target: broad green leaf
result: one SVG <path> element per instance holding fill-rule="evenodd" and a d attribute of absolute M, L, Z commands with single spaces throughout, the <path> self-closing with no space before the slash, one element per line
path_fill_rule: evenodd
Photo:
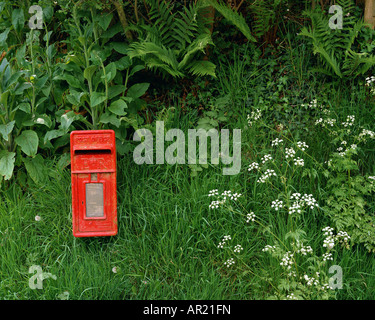
<path fill-rule="evenodd" d="M 0 175 L 4 177 L 5 180 L 9 180 L 11 177 L 13 172 L 15 159 L 15 154 L 14 152 L 10 152 L 6 150 L 1 150 L 0 153 Z"/>
<path fill-rule="evenodd" d="M 34 122 L 36 124 L 41 124 L 47 126 L 49 129 L 52 125 L 52 121 L 48 115 L 44 114 L 43 114 L 35 117 Z"/>
<path fill-rule="evenodd" d="M 29 82 L 24 82 L 18 86 L 15 91 L 14 94 L 17 95 L 23 94 L 24 90 L 26 90 L 32 87 L 32 84 Z"/>
<path fill-rule="evenodd" d="M 138 83 L 136 84 L 135 84 L 131 87 L 130 87 L 127 93 L 127 96 L 132 98 L 135 99 L 141 97 L 147 90 L 149 86 L 149 83 Z"/>
<path fill-rule="evenodd" d="M 16 138 L 15 141 L 21 148 L 22 151 L 27 155 L 32 157 L 36 155 L 38 147 L 39 140 L 38 136 L 36 132 L 31 130 L 26 130 L 21 133 L 21 135 Z"/>
<path fill-rule="evenodd" d="M 67 100 L 73 105 L 80 105 L 82 96 L 86 93 L 82 92 L 79 92 L 72 89 L 70 90 L 70 94 L 66 96 Z"/>
<path fill-rule="evenodd" d="M 102 14 L 98 19 L 98 23 L 102 28 L 105 32 L 107 30 L 110 23 L 112 21 L 113 15 L 112 13 Z"/>
<path fill-rule="evenodd" d="M 59 159 L 57 163 L 57 167 L 61 170 L 62 170 L 67 166 L 70 164 L 71 160 L 70 153 L 63 153 Z"/>
<path fill-rule="evenodd" d="M 25 19 L 24 14 L 22 9 L 13 9 L 12 12 L 12 24 L 14 28 L 17 32 L 20 32 L 23 28 L 25 24 Z"/>
<path fill-rule="evenodd" d="M 48 131 L 45 135 L 44 140 L 44 144 L 45 144 L 49 141 L 56 138 L 63 136 L 65 133 L 64 131 L 59 129 L 60 130 L 54 130 Z"/>
<path fill-rule="evenodd" d="M 90 66 L 86 68 L 85 67 L 84 74 L 84 78 L 88 80 L 91 80 L 92 77 L 96 70 L 97 70 L 98 66 L 94 65 L 92 65 Z"/>
<path fill-rule="evenodd" d="M 70 86 L 75 88 L 79 88 L 81 87 L 81 83 L 80 83 L 79 79 L 76 79 L 78 78 L 68 74 L 64 74 L 63 76 L 64 80 L 66 80 Z"/>
<path fill-rule="evenodd" d="M 115 85 L 108 88 L 108 99 L 111 99 L 117 96 L 122 93 L 126 90 L 126 87 L 122 85 Z"/>
<path fill-rule="evenodd" d="M 97 92 L 93 92 L 90 97 L 90 104 L 92 108 L 98 105 L 106 100 L 106 97 L 104 93 Z"/>
<path fill-rule="evenodd" d="M 110 107 L 108 108 L 109 110 L 110 111 L 115 114 L 121 116 L 125 115 L 126 113 L 124 109 L 128 108 L 127 107 L 127 105 L 125 101 L 121 99 L 120 99 L 111 103 Z"/>
<path fill-rule="evenodd" d="M 35 86 L 37 90 L 38 88 L 38 90 L 43 88 L 47 81 L 49 77 L 49 75 L 47 74 L 42 77 L 41 77 L 36 81 Z"/>
<path fill-rule="evenodd" d="M 126 69 L 130 67 L 131 65 L 131 61 L 129 57 L 130 56 L 125 56 L 123 57 L 117 61 L 115 61 L 116 66 L 117 70 L 121 71 Z"/>
<path fill-rule="evenodd" d="M 8 38 L 8 34 L 10 30 L 8 27 L 4 32 L 0 33 L 0 48 L 3 49 L 7 47 L 7 43 L 6 42 Z"/>
<path fill-rule="evenodd" d="M 18 108 L 24 112 L 29 114 L 30 112 L 31 114 L 31 107 L 30 103 L 28 103 L 24 102 L 20 104 L 19 103 Z"/>
<path fill-rule="evenodd" d="M 127 54 L 128 46 L 128 45 L 123 42 L 114 42 L 112 43 L 111 44 L 112 48 L 119 53 L 125 55 Z"/>
<path fill-rule="evenodd" d="M 46 178 L 45 162 L 43 158 L 40 154 L 39 154 L 32 158 L 24 158 L 23 161 L 25 165 L 28 174 L 34 182 L 38 184 L 38 183 L 43 182 Z"/>
<path fill-rule="evenodd" d="M 104 123 L 105 124 L 109 123 L 117 127 L 119 127 L 121 123 L 121 120 L 114 115 L 115 114 L 103 113 L 100 118 L 100 123 Z"/>
<path fill-rule="evenodd" d="M 137 65 L 133 67 L 130 72 L 129 75 L 130 76 L 134 75 L 135 73 L 139 71 L 144 69 L 144 66 L 140 65 Z"/>
<path fill-rule="evenodd" d="M 0 125 L 0 133 L 5 141 L 8 141 L 8 136 L 12 131 L 14 127 L 15 121 L 12 121 L 6 124 Z"/>
<path fill-rule="evenodd" d="M 2 93 L 1 92 L 0 99 L 0 103 L 4 105 L 6 107 L 8 103 L 8 97 L 10 93 L 10 91 L 8 90 L 6 91 Z"/>
<path fill-rule="evenodd" d="M 69 111 L 61 116 L 60 119 L 61 124 L 60 127 L 65 133 L 69 130 L 70 125 L 76 120 L 80 117 L 73 112 L 75 111 Z"/>
<path fill-rule="evenodd" d="M 105 69 L 107 77 L 107 82 L 109 82 L 113 80 L 115 78 L 116 74 L 116 64 L 113 62 L 112 62 L 106 66 Z"/>

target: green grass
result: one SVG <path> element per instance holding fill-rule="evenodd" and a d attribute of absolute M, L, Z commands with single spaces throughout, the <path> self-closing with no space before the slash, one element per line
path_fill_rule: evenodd
<path fill-rule="evenodd" d="M 56 169 L 54 162 L 50 162 L 51 178 L 43 185 L 29 184 L 26 190 L 21 191 L 17 181 L 6 190 L 1 192 L 0 223 L 1 239 L 0 246 L 1 266 L 0 298 L 5 299 L 58 299 L 63 292 L 69 292 L 69 299 L 263 299 L 273 293 L 278 277 L 278 264 L 260 251 L 270 242 L 272 238 L 264 229 L 244 223 L 244 211 L 236 210 L 232 213 L 207 209 L 210 201 L 207 195 L 209 191 L 216 188 L 222 191 L 230 189 L 244 194 L 243 208 L 256 210 L 265 226 L 271 226 L 276 234 L 281 237 L 286 234 L 290 226 L 288 221 L 270 212 L 265 205 L 272 199 L 267 188 L 259 187 L 246 177 L 246 167 L 238 176 L 223 176 L 220 168 L 212 167 L 204 170 L 196 177 L 191 177 L 189 166 L 149 165 L 137 166 L 129 155 L 118 160 L 118 208 L 119 232 L 117 236 L 106 238 L 74 238 L 71 229 L 71 197 L 69 168 L 62 171 Z M 344 289 L 337 292 L 338 299 L 371 299 L 375 283 L 372 256 L 359 247 L 335 255 L 335 262 L 344 269 Z M 233 243 L 240 243 L 244 248 L 234 268 L 227 268 L 222 264 L 230 255 L 216 247 L 223 235 L 231 234 Z M 321 247 L 322 237 L 318 236 L 325 222 L 316 220 L 322 216 L 304 216 L 301 224 L 306 232 L 309 245 L 315 248 Z M 28 272 L 30 265 L 40 265 L 44 272 L 51 272 L 57 279 L 44 279 L 42 291 L 29 289 L 29 280 L 32 275 Z M 305 181 L 297 180 L 296 185 L 306 186 Z M 37 215 L 41 217 L 40 221 L 34 220 Z M 117 274 L 111 270 L 117 267 Z"/>

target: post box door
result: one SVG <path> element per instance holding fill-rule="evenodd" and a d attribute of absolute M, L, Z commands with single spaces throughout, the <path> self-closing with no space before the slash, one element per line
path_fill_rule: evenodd
<path fill-rule="evenodd" d="M 112 234 L 117 232 L 117 208 L 113 205 L 116 204 L 116 199 L 112 199 L 116 196 L 116 186 L 110 173 L 87 173 L 85 174 L 77 174 L 75 177 L 75 184 L 78 189 L 78 198 L 76 202 L 76 212 L 78 212 L 74 220 L 74 232 L 82 234 L 107 232 L 112 230 Z"/>

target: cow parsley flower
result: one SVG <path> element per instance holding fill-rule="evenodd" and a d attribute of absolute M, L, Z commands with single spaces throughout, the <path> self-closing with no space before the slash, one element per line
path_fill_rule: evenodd
<path fill-rule="evenodd" d="M 240 253 L 243 249 L 243 247 L 241 245 L 237 244 L 234 248 L 234 252 L 236 253 Z"/>
<path fill-rule="evenodd" d="M 294 157 L 296 152 L 295 151 L 293 148 L 286 148 L 285 151 L 286 154 L 286 158 L 292 158 Z"/>
<path fill-rule="evenodd" d="M 259 164 L 256 162 L 251 163 L 248 167 L 248 171 L 256 170 L 259 169 Z"/>
<path fill-rule="evenodd" d="M 274 170 L 272 169 L 267 169 L 263 175 L 256 181 L 259 183 L 265 183 L 267 179 L 271 177 L 272 176 L 277 176 Z"/>
<path fill-rule="evenodd" d="M 299 166 L 304 166 L 304 160 L 302 158 L 298 157 L 294 159 L 294 165 Z"/>
<path fill-rule="evenodd" d="M 224 266 L 225 264 L 228 268 L 235 263 L 235 262 L 233 258 L 232 258 L 228 259 L 228 260 L 224 262 Z"/>
<path fill-rule="evenodd" d="M 275 209 L 277 211 L 283 207 L 283 201 L 281 200 L 276 199 L 275 201 L 272 201 L 271 207 Z"/>
<path fill-rule="evenodd" d="M 298 148 L 299 148 L 303 151 L 304 151 L 308 148 L 310 147 L 306 144 L 306 143 L 302 141 L 298 141 L 297 144 Z"/>
<path fill-rule="evenodd" d="M 255 212 L 251 212 L 247 214 L 246 224 L 247 223 L 251 222 L 250 221 L 254 222 L 256 217 L 257 216 L 253 213 Z"/>
<path fill-rule="evenodd" d="M 271 145 L 272 147 L 277 146 L 280 144 L 282 144 L 283 140 L 278 138 L 277 138 L 271 142 Z"/>

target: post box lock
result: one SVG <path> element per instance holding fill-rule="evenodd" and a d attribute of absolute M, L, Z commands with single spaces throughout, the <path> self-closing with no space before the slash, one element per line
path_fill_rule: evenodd
<path fill-rule="evenodd" d="M 82 131 L 72 131 L 70 137 L 71 163 L 72 201 L 73 235 L 77 237 L 104 236 L 111 236 L 117 234 L 117 198 L 116 175 L 116 153 L 115 134 L 113 130 L 84 130 Z"/>

